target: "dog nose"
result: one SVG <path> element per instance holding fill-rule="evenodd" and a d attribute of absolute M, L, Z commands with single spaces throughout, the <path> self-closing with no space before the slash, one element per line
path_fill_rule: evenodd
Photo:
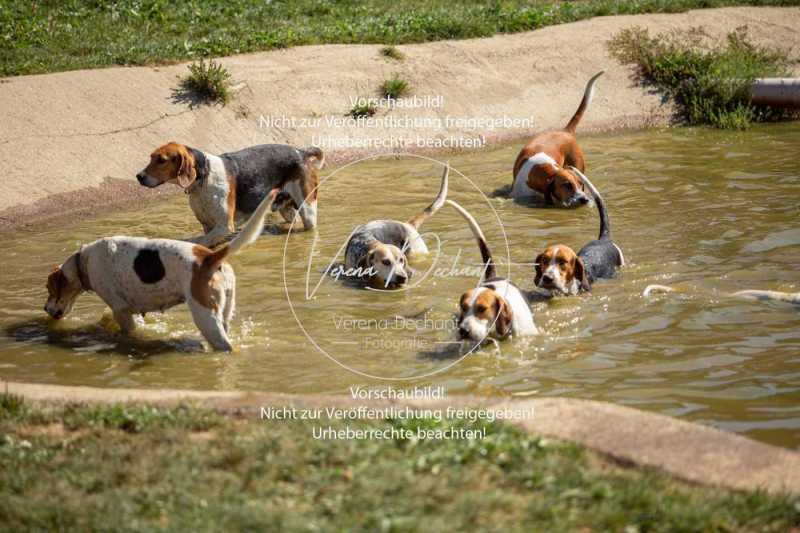
<path fill-rule="evenodd" d="M 61 319 L 63 316 L 63 311 L 59 310 L 58 312 L 57 310 L 53 316 L 56 320 Z"/>
<path fill-rule="evenodd" d="M 463 327 L 459 327 L 458 330 L 458 334 L 460 339 L 465 339 L 469 337 L 469 331 Z"/>
<path fill-rule="evenodd" d="M 579 199 L 579 202 L 584 205 L 589 203 L 589 198 L 585 196 L 581 196 Z"/>
<path fill-rule="evenodd" d="M 396 283 L 401 284 L 405 284 L 407 281 L 407 277 L 405 276 L 399 275 L 401 276 L 396 276 L 395 279 Z"/>
<path fill-rule="evenodd" d="M 137 180 L 142 184 L 144 183 L 145 175 L 141 172 L 136 175 Z"/>
<path fill-rule="evenodd" d="M 553 283 L 554 280 L 552 276 L 548 275 L 544 275 L 542 278 L 543 283 L 548 284 L 548 285 Z"/>

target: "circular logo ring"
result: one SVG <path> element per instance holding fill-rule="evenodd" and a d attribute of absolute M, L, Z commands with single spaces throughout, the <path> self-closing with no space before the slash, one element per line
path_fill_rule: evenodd
<path fill-rule="evenodd" d="M 303 333 L 311 344 L 321 353 L 338 366 L 361 377 L 377 380 L 399 382 L 417 380 L 433 376 L 446 371 L 458 364 L 480 347 L 481 343 L 477 343 L 468 351 L 445 366 L 422 374 L 405 377 L 389 377 L 373 374 L 359 370 L 343 363 L 322 348 L 304 326 L 297 314 L 289 294 L 286 268 L 289 239 L 294 228 L 295 218 L 290 225 L 284 245 L 282 268 L 285 295 L 292 315 Z M 336 169 L 330 174 L 322 179 L 315 189 L 309 195 L 320 188 L 326 181 L 345 169 L 362 162 L 383 158 L 409 157 L 437 163 L 443 166 L 448 164 L 433 158 L 411 153 L 384 153 L 370 156 L 356 160 Z M 506 251 L 507 279 L 511 282 L 511 261 L 510 248 L 505 230 L 499 215 L 489 199 L 473 181 L 455 168 L 449 168 L 467 181 L 484 199 L 490 208 L 500 227 Z M 309 198 L 305 197 L 304 204 Z"/>

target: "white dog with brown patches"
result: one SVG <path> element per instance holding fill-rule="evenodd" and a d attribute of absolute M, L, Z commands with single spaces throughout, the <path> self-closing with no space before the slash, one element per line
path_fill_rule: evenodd
<path fill-rule="evenodd" d="M 593 97 L 595 81 L 605 72 L 601 70 L 589 80 L 585 88 L 583 98 L 576 112 L 563 130 L 540 133 L 524 146 L 518 155 L 513 168 L 512 197 L 518 199 L 529 197 L 542 197 L 546 203 L 570 208 L 588 204 L 590 200 L 584 191 L 584 185 L 570 166 L 575 167 L 582 172 L 585 171 L 585 159 L 576 137 L 576 129 Z"/>
<path fill-rule="evenodd" d="M 137 326 L 133 315 L 164 310 L 184 302 L 189 306 L 195 324 L 214 349 L 231 352 L 232 346 L 227 333 L 235 307 L 235 277 L 233 269 L 225 260 L 256 240 L 261 233 L 264 219 L 279 191 L 275 189 L 266 196 L 242 230 L 231 242 L 215 250 L 183 241 L 116 236 L 100 239 L 84 246 L 53 271 L 48 278 L 47 285 L 49 296 L 44 309 L 54 319 L 61 319 L 70 312 L 76 299 L 82 292 L 93 291 L 112 309 L 114 317 L 124 333 L 131 333 Z"/>
<path fill-rule="evenodd" d="M 485 268 L 483 278 L 479 286 L 464 293 L 460 300 L 460 315 L 458 321 L 458 339 L 479 344 L 490 339 L 502 340 L 513 336 L 526 336 L 538 334 L 530 307 L 526 298 L 518 288 L 508 280 L 497 277 L 495 264 L 485 238 L 477 222 L 468 211 L 455 202 L 447 200 L 448 204 L 455 208 L 467 221 L 477 241 Z"/>

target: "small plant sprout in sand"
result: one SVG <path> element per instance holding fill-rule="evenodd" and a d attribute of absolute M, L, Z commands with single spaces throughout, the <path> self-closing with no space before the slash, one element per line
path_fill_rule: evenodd
<path fill-rule="evenodd" d="M 394 45 L 384 46 L 380 51 L 380 54 L 384 57 L 392 59 L 399 61 L 403 61 L 405 59 L 405 55 Z"/>
<path fill-rule="evenodd" d="M 182 79 L 180 85 L 183 92 L 197 104 L 207 103 L 225 105 L 230 102 L 232 95 L 230 88 L 230 81 L 231 75 L 225 67 L 211 59 L 207 62 L 203 59 L 188 65 L 189 75 Z"/>
<path fill-rule="evenodd" d="M 368 101 L 363 102 L 355 104 L 346 115 L 353 118 L 358 118 L 369 117 L 373 116 L 377 112 L 377 108 L 375 104 Z"/>
<path fill-rule="evenodd" d="M 396 75 L 392 78 L 384 81 L 380 89 L 381 96 L 390 99 L 397 99 L 406 95 L 410 91 L 410 86 L 408 81 Z"/>

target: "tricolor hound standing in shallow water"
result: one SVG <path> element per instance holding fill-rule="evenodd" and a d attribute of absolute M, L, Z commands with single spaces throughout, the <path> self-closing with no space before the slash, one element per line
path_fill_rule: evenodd
<path fill-rule="evenodd" d="M 175 183 L 184 188 L 189 197 L 190 206 L 204 229 L 205 235 L 196 241 L 206 246 L 216 246 L 235 230 L 236 216 L 251 215 L 270 190 L 277 188 L 282 189 L 273 207 L 290 223 L 298 214 L 306 230 L 317 226 L 317 189 L 319 182 L 317 171 L 324 165 L 324 156 L 319 148 L 313 147 L 302 150 L 287 145 L 269 144 L 255 146 L 217 156 L 172 141 L 151 153 L 149 165 L 136 175 L 138 180 L 143 186 L 154 188 L 166 183 Z"/>
<path fill-rule="evenodd" d="M 491 339 L 502 340 L 514 335 L 519 336 L 534 335 L 538 333 L 528 301 L 519 288 L 507 280 L 497 277 L 495 264 L 485 238 L 477 222 L 467 210 L 449 199 L 447 203 L 456 209 L 467 221 L 477 241 L 485 267 L 483 278 L 479 286 L 464 293 L 460 300 L 460 315 L 458 319 L 458 339 L 478 344 Z"/>
<path fill-rule="evenodd" d="M 350 236 L 345 251 L 345 267 L 350 272 L 355 271 L 360 273 L 370 287 L 377 289 L 396 289 L 405 285 L 412 275 L 408 263 L 408 258 L 429 253 L 428 248 L 418 231 L 423 222 L 437 212 L 445 202 L 448 190 L 449 163 L 443 172 L 439 193 L 432 203 L 421 213 L 413 217 L 407 222 L 392 220 L 375 220 L 357 227 Z"/>
<path fill-rule="evenodd" d="M 542 133 L 536 136 L 521 150 L 514 164 L 512 190 L 511 194 L 514 199 L 532 198 L 542 198 L 548 204 L 571 208 L 587 204 L 589 199 L 579 178 L 572 172 L 563 167 L 570 165 L 576 167 L 581 171 L 585 171 L 585 162 L 583 153 L 575 137 L 576 128 L 593 97 L 595 80 L 605 72 L 601 71 L 593 76 L 586 85 L 583 98 L 577 111 L 563 130 Z"/>
<path fill-rule="evenodd" d="M 610 223 L 603 198 L 588 178 L 580 171 L 573 167 L 572 170 L 579 175 L 585 186 L 591 191 L 598 209 L 600 221 L 599 239 L 587 243 L 577 254 L 568 246 L 562 244 L 550 246 L 535 259 L 535 284 L 538 288 L 547 292 L 550 297 L 559 294 L 576 294 L 581 291 L 590 291 L 593 281 L 614 277 L 617 267 L 624 266 L 624 259 L 621 249 L 612 241 Z"/>
<path fill-rule="evenodd" d="M 214 349 L 228 351 L 232 349 L 228 334 L 229 325 L 235 309 L 235 275 L 232 267 L 225 261 L 246 245 L 255 241 L 261 233 L 264 219 L 278 193 L 277 188 L 268 194 L 239 234 L 230 242 L 215 251 L 189 242 L 167 239 L 153 239 L 119 236 L 100 239 L 83 247 L 50 274 L 47 283 L 49 296 L 44 308 L 53 319 L 61 319 L 70 312 L 75 300 L 83 291 L 94 291 L 111 309 L 124 334 L 133 331 L 136 325 L 133 315 L 164 310 L 184 302 L 188 304 L 196 325 Z"/>

